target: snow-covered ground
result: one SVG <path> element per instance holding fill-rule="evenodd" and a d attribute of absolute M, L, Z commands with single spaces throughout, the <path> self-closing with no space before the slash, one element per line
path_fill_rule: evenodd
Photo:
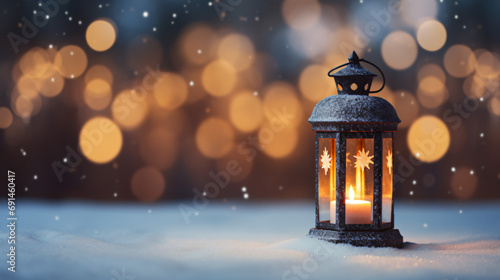
<path fill-rule="evenodd" d="M 16 273 L 7 271 L 7 226 L 0 226 L 0 241 L 3 258 L 0 279 L 51 279 L 87 280 L 100 279 L 128 280 L 155 279 L 425 279 L 500 279 L 500 202 L 465 204 L 418 204 L 400 203 L 396 205 L 396 227 L 401 231 L 406 243 L 404 249 L 381 248 L 359 248 L 346 245 L 335 245 L 305 237 L 314 222 L 314 204 L 302 202 L 278 203 L 273 202 L 259 203 L 244 202 L 226 203 L 212 202 L 187 224 L 181 215 L 177 203 L 149 205 L 139 204 L 109 204 L 73 202 L 55 203 L 22 200 L 17 207 L 17 254 Z M 7 225 L 5 209 L 4 221 Z"/>

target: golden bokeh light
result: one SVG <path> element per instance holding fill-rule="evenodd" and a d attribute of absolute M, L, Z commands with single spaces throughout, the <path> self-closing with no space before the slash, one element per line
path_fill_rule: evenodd
<path fill-rule="evenodd" d="M 365 51 L 364 44 L 360 44 L 360 38 L 358 30 L 350 26 L 344 26 L 334 31 L 329 37 L 329 43 L 326 49 L 328 51 L 332 51 L 327 55 L 333 54 L 340 55 L 336 57 L 334 56 L 330 57 L 330 62 L 333 63 L 326 66 L 332 68 L 346 62 L 346 58 L 353 52 L 351 51 L 356 51 L 359 57 L 363 57 Z M 341 60 L 337 64 L 334 60 L 336 58 Z"/>
<path fill-rule="evenodd" d="M 95 163 L 102 164 L 112 161 L 121 151 L 123 141 L 122 134 L 118 126 L 111 120 L 105 117 L 94 117 L 86 122 L 81 129 L 79 137 L 79 146 L 82 153 L 87 159 Z"/>
<path fill-rule="evenodd" d="M 225 120 L 215 117 L 211 117 L 206 119 L 201 123 L 197 129 L 196 134 L 196 145 L 200 152 L 207 157 L 212 158 L 218 158 L 222 157 L 231 151 L 233 147 L 234 143 L 234 133 L 231 127 Z"/>
<path fill-rule="evenodd" d="M 31 48 L 27 53 L 25 53 L 22 57 L 19 63 L 19 67 L 23 74 L 31 78 L 39 77 L 44 74 L 46 70 L 50 67 L 51 61 L 47 51 L 39 47 Z"/>
<path fill-rule="evenodd" d="M 57 56 L 58 51 L 58 47 L 56 46 L 57 47 L 52 46 L 51 48 L 50 46 L 44 50 L 47 52 L 47 53 L 50 59 L 50 60 L 52 63 L 53 64 L 56 54 Z"/>
<path fill-rule="evenodd" d="M 488 108 L 491 114 L 498 116 L 500 116 L 500 98 L 496 97 L 492 97 L 489 101 L 488 104 Z"/>
<path fill-rule="evenodd" d="M 331 69 L 325 66 L 313 64 L 309 66 L 304 69 L 300 75 L 299 80 L 299 87 L 302 94 L 310 101 L 317 102 L 328 96 L 332 95 L 337 94 L 335 86 L 335 82 L 325 74 Z"/>
<path fill-rule="evenodd" d="M 39 78 L 39 90 L 42 95 L 46 97 L 54 97 L 60 94 L 63 88 L 65 83 L 64 79 L 55 68 L 51 66 L 46 72 L 40 80 Z"/>
<path fill-rule="evenodd" d="M 285 21 L 289 26 L 296 30 L 306 30 L 311 28 L 316 25 L 320 18 L 321 12 L 321 4 L 316 0 L 285 0 L 282 5 L 282 14 Z"/>
<path fill-rule="evenodd" d="M 425 78 L 430 77 L 434 77 L 438 79 L 444 84 L 445 84 L 446 80 L 446 76 L 444 72 L 441 67 L 435 64 L 426 64 L 419 69 L 417 75 L 417 79 L 419 82 Z"/>
<path fill-rule="evenodd" d="M 100 65 L 94 65 L 88 69 L 85 75 L 84 79 L 85 83 L 89 83 L 91 81 L 95 79 L 101 79 L 106 81 L 109 85 L 113 85 L 113 80 L 114 78 L 112 73 L 106 66 Z"/>
<path fill-rule="evenodd" d="M 432 109 L 436 108 L 440 106 L 448 99 L 449 95 L 447 88 L 442 85 L 441 81 L 434 77 L 427 77 L 420 82 L 417 91 L 417 97 L 421 105 L 426 108 Z M 432 83 L 435 83 L 434 87 L 430 87 Z"/>
<path fill-rule="evenodd" d="M 463 85 L 463 90 L 466 95 L 470 98 L 475 99 L 479 98 L 485 95 L 486 91 L 486 88 L 491 85 L 488 85 L 486 80 L 477 74 L 473 74 L 475 75 L 470 75 L 464 80 Z"/>
<path fill-rule="evenodd" d="M 145 99 L 134 90 L 124 90 L 115 97 L 111 106 L 111 112 L 114 120 L 125 130 L 131 130 L 137 128 L 145 119 L 147 115 L 149 106 Z"/>
<path fill-rule="evenodd" d="M 9 127 L 12 124 L 13 118 L 12 112 L 7 108 L 5 107 L 0 107 L 0 127 L 1 129 L 5 129 Z"/>
<path fill-rule="evenodd" d="M 417 117 L 419 113 L 420 109 L 418 102 L 414 96 L 414 95 L 408 92 L 400 90 L 396 90 L 394 96 L 394 102 L 393 104 L 397 111 L 398 115 L 401 120 L 399 127 L 404 128 L 409 127 L 412 123 Z"/>
<path fill-rule="evenodd" d="M 161 170 L 164 170 L 170 167 L 174 164 L 176 160 L 178 155 L 179 145 L 176 138 L 174 134 L 164 128 L 156 128 L 146 134 L 141 140 L 140 145 L 140 155 L 144 162 Z"/>
<path fill-rule="evenodd" d="M 403 0 L 398 8 L 401 12 L 400 18 L 406 23 L 411 26 L 416 27 L 426 20 L 435 18 L 438 12 L 438 8 L 437 1 L 433 0 L 421 0 L 417 1 L 409 0 Z"/>
<path fill-rule="evenodd" d="M 438 95 L 445 87 L 445 86 L 439 78 L 433 76 L 429 76 L 420 80 L 418 87 L 422 90 L 430 94 L 431 95 Z"/>
<path fill-rule="evenodd" d="M 165 188 L 165 180 L 163 176 L 160 171 L 153 167 L 148 166 L 138 169 L 133 175 L 131 181 L 131 188 L 132 192 L 136 198 L 143 202 L 153 202 L 159 199 L 163 195 Z"/>
<path fill-rule="evenodd" d="M 457 78 L 461 78 L 465 77 L 473 72 L 476 66 L 476 59 L 474 54 L 470 48 L 464 45 L 458 44 L 450 47 L 446 52 L 444 56 L 444 65 L 447 72 L 452 76 Z"/>
<path fill-rule="evenodd" d="M 264 88 L 264 102 L 263 100 L 264 113 L 267 120 L 271 121 L 273 125 L 280 126 L 290 126 L 296 127 L 302 120 L 303 110 L 298 98 L 298 95 L 294 87 L 287 83 L 283 82 L 275 82 Z"/>
<path fill-rule="evenodd" d="M 96 51 L 101 52 L 105 51 L 112 47 L 116 39 L 116 32 L 114 24 L 108 19 L 100 19 L 92 22 L 88 27 L 86 31 L 86 40 L 90 48 Z"/>
<path fill-rule="evenodd" d="M 421 105 L 426 108 L 432 109 L 436 108 L 440 106 L 445 102 L 446 102 L 449 96 L 449 92 L 444 83 L 445 76 L 441 69 L 437 66 L 432 64 L 428 64 L 420 69 L 417 76 L 419 80 L 417 91 L 417 97 Z"/>
<path fill-rule="evenodd" d="M 263 78 L 264 73 L 261 71 L 259 66 L 255 66 L 255 61 L 254 64 L 250 67 L 243 71 L 239 73 L 239 77 L 238 86 L 242 88 L 259 88 L 262 86 Z"/>
<path fill-rule="evenodd" d="M 478 179 L 475 173 L 470 171 L 473 169 L 466 167 L 458 167 L 452 175 L 450 182 L 452 192 L 457 198 L 462 199 L 467 199 L 473 196 L 477 188 Z"/>
<path fill-rule="evenodd" d="M 188 103 L 194 103 L 200 100 L 207 95 L 207 94 L 203 87 L 201 80 L 202 72 L 203 68 L 197 66 L 193 67 L 187 66 L 182 69 L 181 74 L 188 83 L 189 87 L 188 88 L 188 95 L 186 101 Z"/>
<path fill-rule="evenodd" d="M 20 117 L 25 120 L 27 120 L 31 117 L 39 113 L 41 109 L 42 105 L 42 100 L 39 95 L 30 98 L 22 95 L 13 90 L 11 97 L 11 108 L 15 115 Z"/>
<path fill-rule="evenodd" d="M 483 51 L 477 56 L 476 73 L 480 76 L 486 79 L 494 79 L 498 77 L 500 73 L 500 61 L 496 55 L 492 53 L 487 51 Z"/>
<path fill-rule="evenodd" d="M 186 101 L 188 93 L 188 87 L 186 82 L 183 77 L 178 74 L 171 72 L 163 73 L 159 76 L 156 84 L 154 88 L 154 97 L 159 106 L 165 108 L 170 109 L 174 109 L 179 107 Z"/>
<path fill-rule="evenodd" d="M 407 140 L 410 151 L 414 157 L 424 162 L 434 162 L 442 158 L 446 153 L 450 145 L 450 134 L 448 129 L 444 122 L 435 116 L 425 115 L 419 118 L 414 122 L 412 124 L 408 132 Z"/>
<path fill-rule="evenodd" d="M 417 40 L 420 46 L 424 49 L 428 51 L 436 51 L 442 48 L 446 41 L 447 37 L 446 29 L 441 22 L 431 19 L 433 20 L 428 20 L 424 22 L 418 27 L 417 36 Z"/>
<path fill-rule="evenodd" d="M 104 80 L 100 79 L 95 79 L 86 84 L 84 92 L 84 100 L 88 107 L 92 109 L 97 111 L 105 109 L 110 103 L 112 98 L 112 94 L 110 85 Z"/>
<path fill-rule="evenodd" d="M 84 72 L 87 67 L 88 59 L 87 61 L 87 56 L 83 50 L 79 47 L 74 45 L 68 45 L 59 50 L 56 55 L 54 59 L 54 64 L 57 68 L 59 72 L 63 77 L 72 79 L 80 76 Z"/>
<path fill-rule="evenodd" d="M 31 78 L 25 75 L 24 75 L 19 78 L 19 79 L 16 84 L 16 88 L 18 93 L 22 96 L 26 98 L 31 99 L 37 97 L 40 89 L 40 85 L 37 80 Z"/>
<path fill-rule="evenodd" d="M 132 39 L 131 43 L 127 49 L 127 53 L 126 58 L 128 65 L 133 69 L 137 71 L 141 71 L 145 72 L 147 67 L 151 67 L 152 71 L 155 71 L 157 65 L 159 65 L 163 58 L 163 48 L 160 42 L 155 38 L 151 36 L 147 35 L 141 35 Z"/>
<path fill-rule="evenodd" d="M 26 119 L 30 118 L 32 114 L 34 109 L 34 105 L 31 99 L 25 97 L 21 95 L 18 95 L 17 97 L 13 99 L 14 101 L 14 111 L 16 115 L 24 119 Z"/>
<path fill-rule="evenodd" d="M 236 84 L 237 80 L 237 76 L 236 71 L 232 65 L 225 61 L 220 59 L 212 62 L 205 67 L 202 73 L 202 81 L 204 89 L 210 94 L 214 96 L 223 96 L 229 94 L 234 88 Z"/>
<path fill-rule="evenodd" d="M 338 65 L 344 64 L 346 59 L 345 60 L 345 56 L 340 53 L 329 53 L 331 54 L 327 54 L 324 60 L 323 65 L 325 65 L 328 69 L 329 70 Z"/>
<path fill-rule="evenodd" d="M 381 49 L 383 59 L 386 64 L 390 67 L 397 70 L 402 70 L 407 68 L 411 66 L 415 61 L 417 57 L 418 50 L 417 45 L 413 37 L 409 33 L 402 31 L 393 31 L 384 38 Z"/>
<path fill-rule="evenodd" d="M 246 69 L 251 65 L 255 58 L 255 52 L 253 44 L 247 36 L 239 34 L 233 34 L 228 35 L 222 39 L 219 45 L 218 50 L 218 58 L 226 61 L 232 65 L 237 72 L 240 72 Z"/>
<path fill-rule="evenodd" d="M 207 63 L 214 58 L 217 52 L 217 43 L 218 37 L 216 33 L 210 26 L 198 23 L 195 23 L 187 28 L 184 32 L 180 39 L 180 45 L 179 49 L 184 58 L 190 63 L 199 65 L 202 64 Z"/>
<path fill-rule="evenodd" d="M 298 133 L 296 128 L 289 126 L 282 129 L 273 129 L 269 121 L 266 126 L 265 124 L 259 131 L 258 137 L 259 141 L 259 145 L 262 147 L 265 154 L 273 158 L 283 158 L 289 156 L 293 151 L 296 147 L 298 142 Z"/>
<path fill-rule="evenodd" d="M 261 100 L 250 91 L 246 90 L 238 93 L 233 96 L 232 97 L 229 110 L 229 115 L 231 123 L 239 130 L 243 132 L 250 132 L 256 130 L 261 124 L 264 118 L 263 112 L 263 108 Z"/>

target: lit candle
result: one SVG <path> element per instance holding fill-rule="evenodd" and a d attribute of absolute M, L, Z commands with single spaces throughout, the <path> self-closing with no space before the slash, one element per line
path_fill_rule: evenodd
<path fill-rule="evenodd" d="M 345 202 L 345 224 L 371 224 L 371 202 L 364 200 L 355 200 L 354 191 L 351 184 L 349 192 L 349 198 Z M 330 219 L 335 220 L 336 214 L 336 201 L 332 201 L 330 207 Z"/>

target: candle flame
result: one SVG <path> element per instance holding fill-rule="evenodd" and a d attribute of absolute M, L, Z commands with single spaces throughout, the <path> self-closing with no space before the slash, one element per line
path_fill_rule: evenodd
<path fill-rule="evenodd" d="M 352 185 L 350 186 L 349 195 L 349 200 L 354 200 L 355 194 L 354 196 L 354 191 Z"/>

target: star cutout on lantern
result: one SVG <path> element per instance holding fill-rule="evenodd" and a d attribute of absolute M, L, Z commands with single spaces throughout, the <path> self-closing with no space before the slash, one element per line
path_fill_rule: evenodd
<path fill-rule="evenodd" d="M 349 158 L 348 157 L 350 153 L 346 153 L 346 162 L 351 162 Z"/>
<path fill-rule="evenodd" d="M 326 176 L 330 167 L 330 163 L 332 159 L 329 154 L 326 148 L 325 148 L 321 157 L 322 167 L 320 168 L 324 169 L 325 173 Z"/>
<path fill-rule="evenodd" d="M 393 162 L 392 158 L 392 154 L 390 150 L 388 152 L 387 158 L 386 156 L 387 162 L 387 167 L 389 171 L 389 174 L 393 173 L 392 172 Z"/>
<path fill-rule="evenodd" d="M 368 150 L 365 154 L 364 148 L 363 147 L 362 151 L 358 151 L 358 156 L 354 156 L 357 160 L 355 163 L 355 167 L 359 167 L 362 168 L 363 171 L 366 166 L 369 170 L 370 169 L 369 165 L 370 163 L 373 164 L 373 162 L 371 159 L 375 156 L 368 156 L 369 152 Z"/>

